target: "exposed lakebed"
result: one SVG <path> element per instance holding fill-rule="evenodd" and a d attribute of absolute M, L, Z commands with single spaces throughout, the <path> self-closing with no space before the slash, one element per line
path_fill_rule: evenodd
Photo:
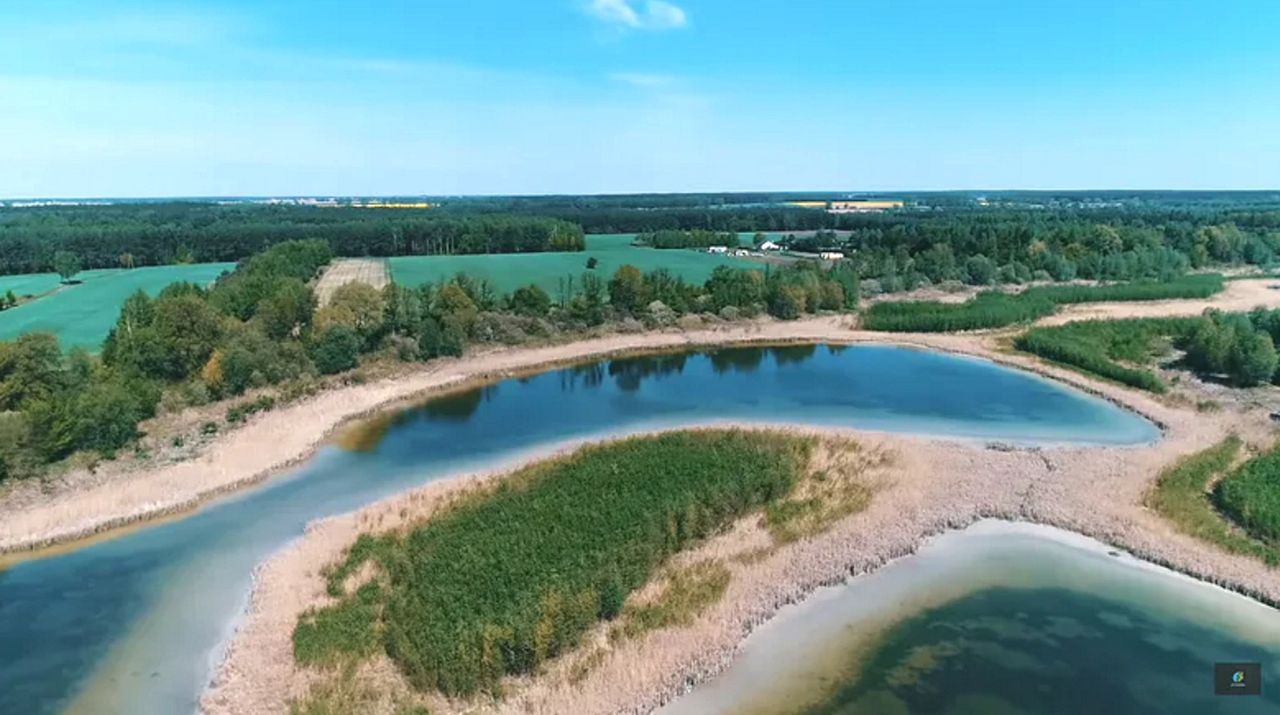
<path fill-rule="evenodd" d="M 354 509 L 401 490 L 452 474 L 493 468 L 570 441 L 713 421 L 798 423 L 1030 443 L 1141 444 L 1159 437 L 1154 425 L 1105 401 L 1028 374 L 978 360 L 918 350 L 874 346 L 802 347 L 746 348 L 612 360 L 515 379 L 437 399 L 374 424 L 356 450 L 325 448 L 306 464 L 258 488 L 210 504 L 185 519 L 155 525 L 60 556 L 19 564 L 0 574 L 0 712 L 174 713 L 191 711 L 238 613 L 243 610 L 255 565 L 300 534 L 309 520 Z"/>

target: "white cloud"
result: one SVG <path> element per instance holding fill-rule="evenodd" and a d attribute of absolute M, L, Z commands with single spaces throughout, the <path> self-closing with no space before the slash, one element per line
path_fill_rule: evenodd
<path fill-rule="evenodd" d="M 589 13 L 600 20 L 620 27 L 643 30 L 665 30 L 682 28 L 688 23 L 688 17 L 683 9 L 664 0 L 646 0 L 642 7 L 636 0 L 590 0 L 586 8 Z"/>

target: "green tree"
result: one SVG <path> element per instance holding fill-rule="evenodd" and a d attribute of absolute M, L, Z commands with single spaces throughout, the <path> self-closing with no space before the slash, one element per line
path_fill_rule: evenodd
<path fill-rule="evenodd" d="M 641 308 L 649 303 L 651 299 L 651 293 L 643 275 L 639 269 L 632 265 L 623 265 L 615 273 L 609 282 L 608 287 L 611 304 L 618 310 L 628 314 L 634 314 Z"/>
<path fill-rule="evenodd" d="M 534 284 L 518 288 L 512 293 L 510 300 L 511 309 L 518 314 L 538 317 L 545 316 L 550 310 L 551 300 L 548 294 L 541 288 Z"/>
<path fill-rule="evenodd" d="M 994 283 L 997 271 L 994 263 L 985 256 L 979 254 L 968 258 L 965 263 L 966 282 L 972 285 L 989 285 Z"/>
<path fill-rule="evenodd" d="M 354 328 L 343 324 L 336 324 L 323 330 L 312 345 L 311 356 L 316 368 L 323 374 L 333 374 L 355 368 L 362 345 L 362 340 Z"/>
<path fill-rule="evenodd" d="M 1238 335 L 1228 363 L 1230 377 L 1235 384 L 1242 386 L 1252 386 L 1269 382 L 1276 371 L 1277 361 L 1277 354 L 1271 338 L 1268 334 L 1261 332 L 1253 332 L 1242 335 Z"/>
<path fill-rule="evenodd" d="M 0 343 L 0 411 L 19 410 L 29 401 L 48 399 L 63 386 L 63 377 L 61 366 L 62 355 L 56 337 L 48 333 L 27 333 L 12 341 Z"/>
<path fill-rule="evenodd" d="M 783 285 L 778 288 L 771 298 L 769 305 L 770 314 L 780 319 L 787 320 L 794 320 L 806 311 L 807 297 L 802 287 L 791 285 Z"/>
<path fill-rule="evenodd" d="M 366 346 L 383 327 L 384 308 L 382 295 L 369 284 L 361 282 L 352 282 L 341 286 L 334 291 L 327 305 L 315 313 L 314 322 L 316 330 L 325 331 L 339 325 L 353 329 Z"/>
<path fill-rule="evenodd" d="M 284 278 L 279 281 L 274 292 L 260 304 L 256 312 L 258 318 L 262 323 L 263 329 L 267 336 L 279 340 L 296 334 L 309 324 L 315 311 L 315 298 L 310 288 L 297 278 Z"/>
<path fill-rule="evenodd" d="M 63 250 L 58 250 L 54 255 L 52 261 L 53 270 L 61 277 L 63 283 L 68 283 L 76 275 L 81 271 L 81 262 L 79 256 L 71 252 Z"/>

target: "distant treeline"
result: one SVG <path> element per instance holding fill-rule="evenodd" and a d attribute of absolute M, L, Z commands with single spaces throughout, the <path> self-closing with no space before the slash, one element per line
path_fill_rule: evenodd
<path fill-rule="evenodd" d="M 636 237 L 636 242 L 658 249 L 705 248 L 714 246 L 735 247 L 740 245 L 739 236 L 735 233 L 700 230 L 681 231 L 671 230 L 665 230 L 641 234 Z"/>
<path fill-rule="evenodd" d="M 293 206 L 229 206 L 189 203 L 172 203 L 0 210 L 0 275 L 50 271 L 55 252 L 68 251 L 78 256 L 84 268 L 126 267 L 193 262 L 236 261 L 288 240 L 322 239 L 337 256 L 380 256 L 578 251 L 586 247 L 580 226 L 549 217 L 437 214 L 433 212 Z"/>

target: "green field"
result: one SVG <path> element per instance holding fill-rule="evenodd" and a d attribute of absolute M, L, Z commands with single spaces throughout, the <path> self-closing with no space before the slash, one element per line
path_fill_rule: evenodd
<path fill-rule="evenodd" d="M 534 283 L 556 297 L 560 279 L 573 275 L 576 286 L 579 276 L 586 271 L 587 258 L 594 257 L 599 261 L 595 273 L 607 281 L 621 265 L 630 264 L 646 272 L 664 267 L 687 281 L 702 284 L 717 266 L 726 265 L 743 268 L 762 268 L 762 264 L 738 258 L 720 256 L 689 250 L 662 250 L 630 246 L 635 234 L 612 234 L 608 235 L 588 235 L 586 239 L 587 251 L 571 252 L 486 255 L 394 257 L 389 260 L 393 279 L 398 283 L 411 286 L 445 280 L 460 272 L 490 281 L 499 292 L 508 293 L 519 287 Z"/>
<path fill-rule="evenodd" d="M 96 351 L 117 319 L 120 307 L 128 296 L 140 289 L 154 295 L 171 283 L 185 281 L 203 285 L 209 284 L 221 274 L 234 268 L 233 263 L 209 263 L 203 264 L 150 267 L 127 270 L 109 269 L 85 271 L 77 276 L 81 283 L 64 287 L 53 294 L 0 313 L 0 339 L 11 339 L 28 332 L 47 331 L 56 334 L 65 348 L 80 346 Z M 0 277 L 0 292 L 8 286 L 32 285 L 26 292 L 35 293 L 50 290 L 57 286 L 57 276 L 53 274 L 28 275 Z"/>
<path fill-rule="evenodd" d="M 55 273 L 42 273 L 38 274 L 32 274 L 0 276 L 0 296 L 11 290 L 18 298 L 30 295 L 37 296 L 56 288 L 60 282 L 60 277 Z M 87 271 L 83 274 L 98 273 L 104 271 Z"/>

